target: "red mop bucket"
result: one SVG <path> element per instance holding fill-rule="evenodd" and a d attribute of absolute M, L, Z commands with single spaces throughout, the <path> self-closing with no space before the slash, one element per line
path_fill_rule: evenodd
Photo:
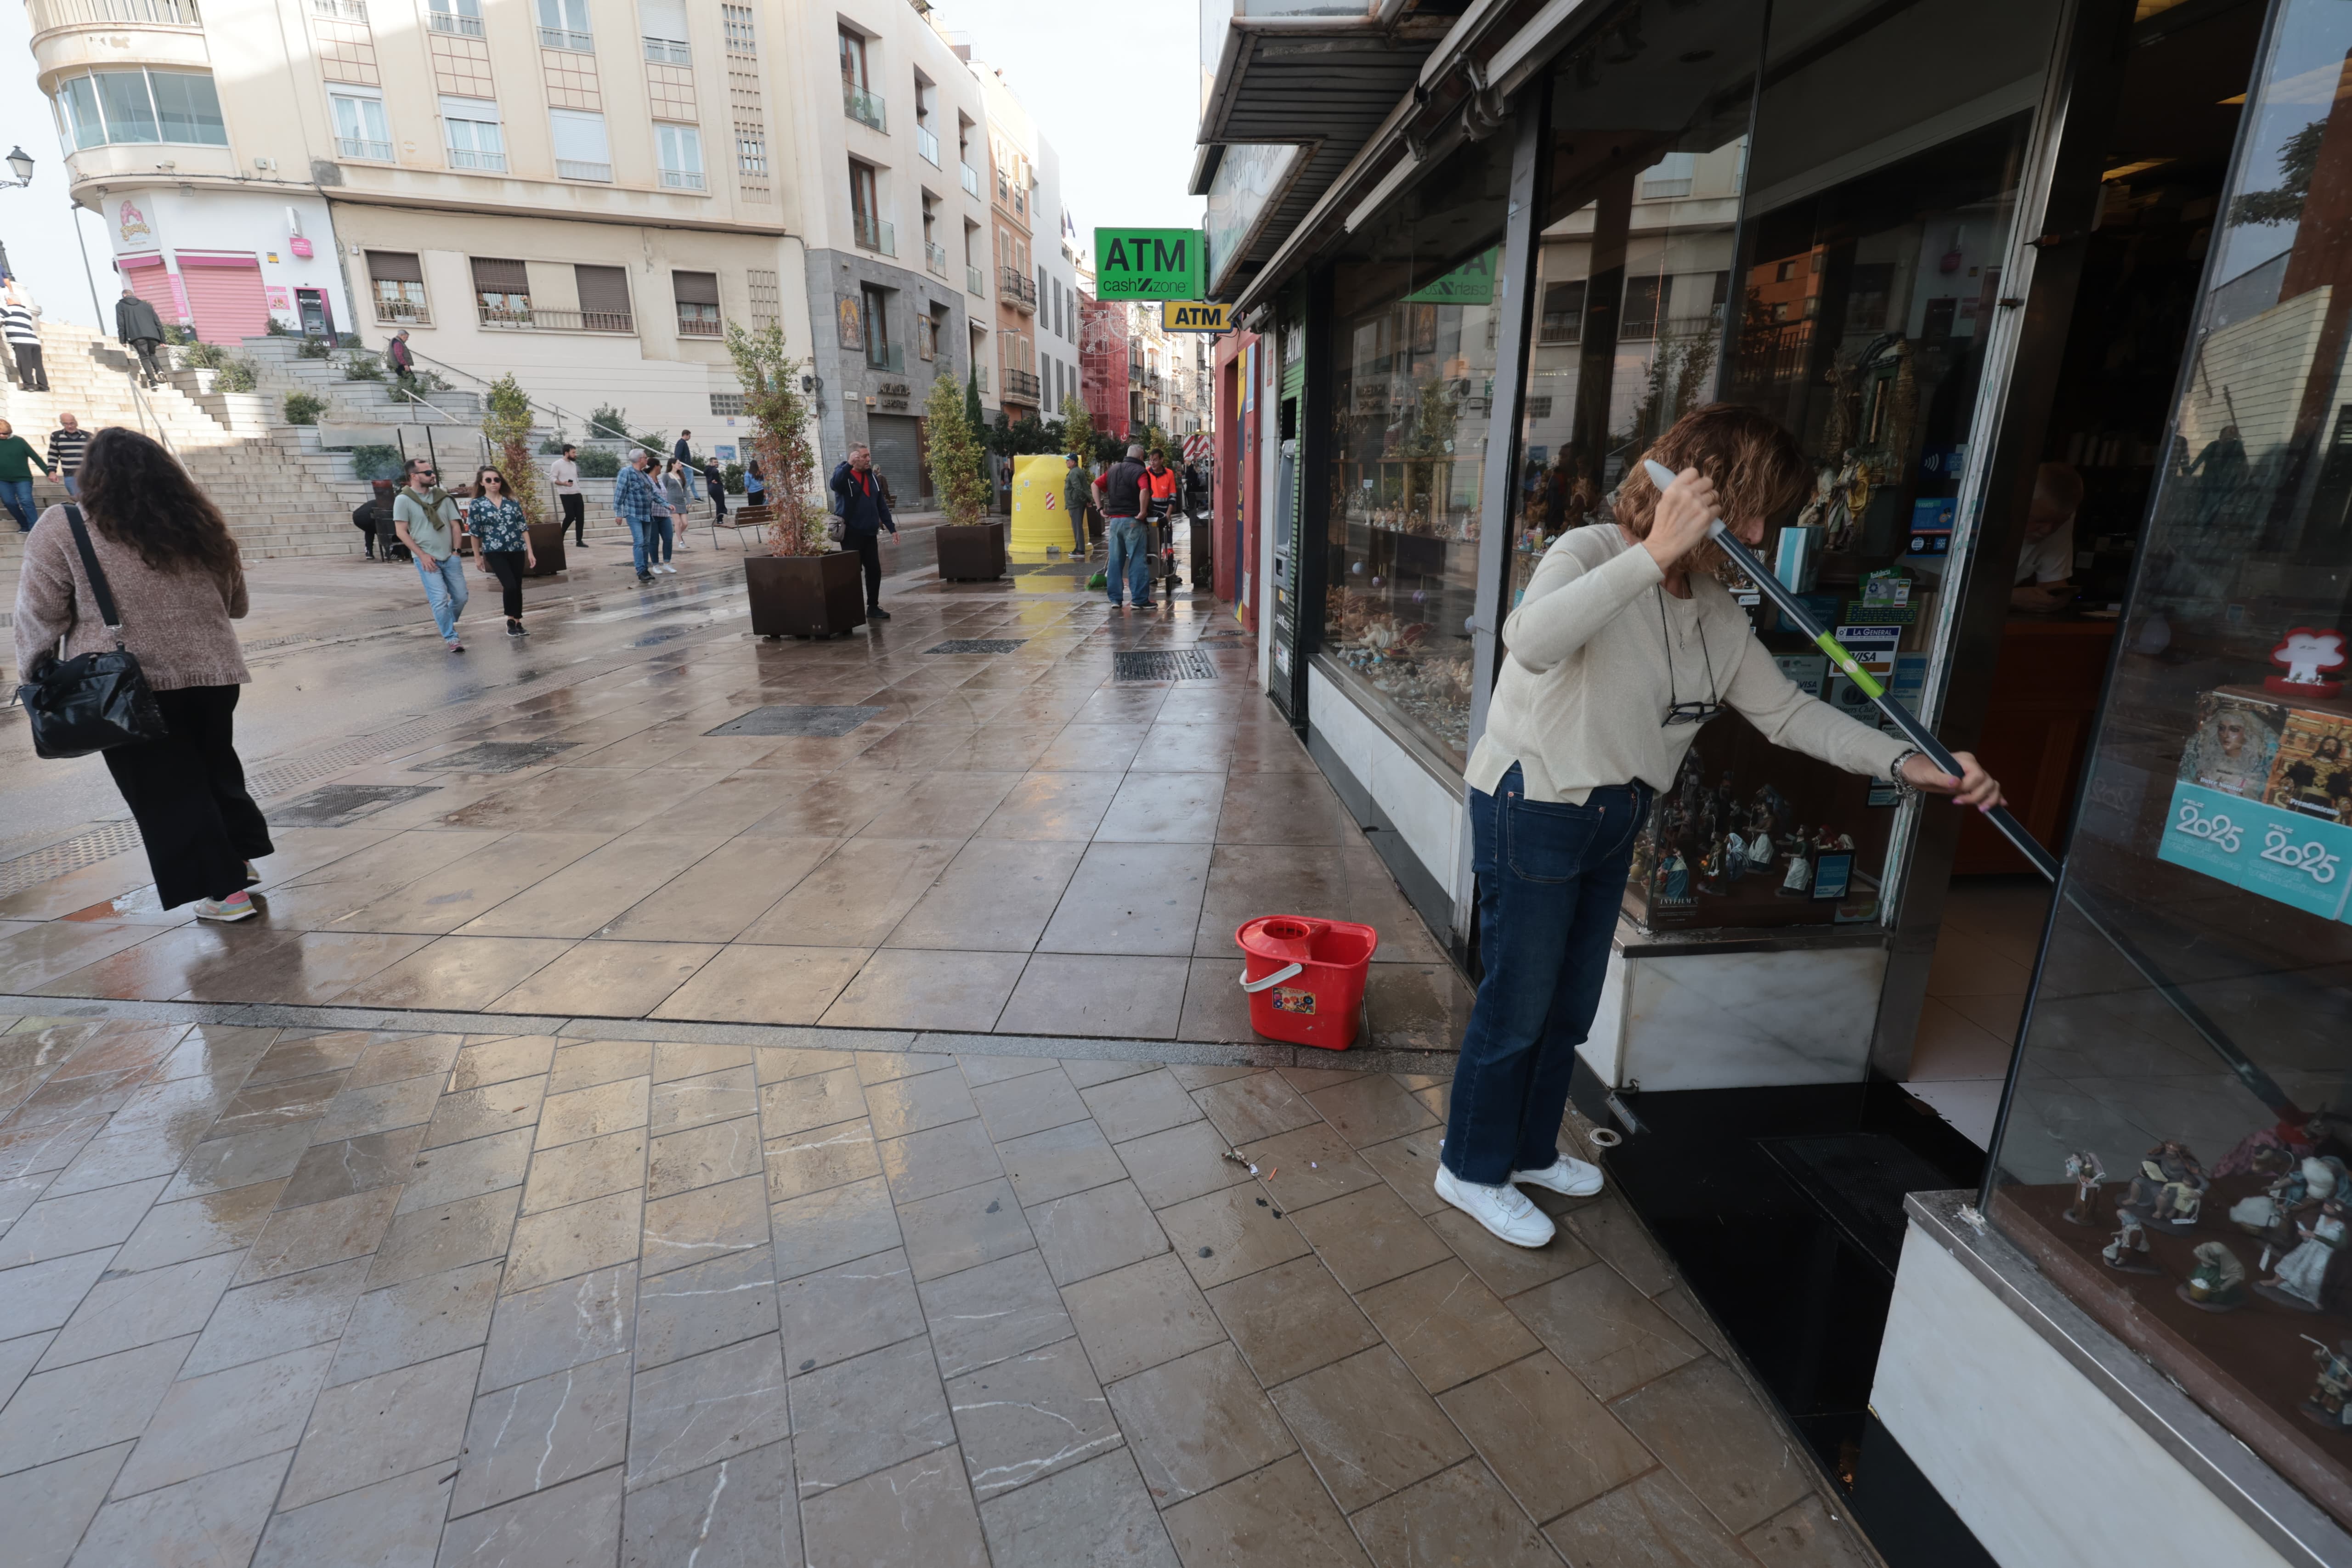
<path fill-rule="evenodd" d="M 1369 964 L 1379 941 L 1370 925 L 1292 916 L 1269 916 L 1252 920 L 1236 930 L 1235 940 L 1247 955 L 1241 987 L 1250 995 L 1251 1027 L 1259 1035 L 1282 1041 L 1335 1050 L 1349 1048 L 1358 1035 Z"/>

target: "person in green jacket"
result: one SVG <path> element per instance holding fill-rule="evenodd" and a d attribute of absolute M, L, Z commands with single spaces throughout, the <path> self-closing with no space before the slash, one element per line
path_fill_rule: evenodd
<path fill-rule="evenodd" d="M 1093 502 L 1093 482 L 1077 454 L 1066 455 L 1066 474 L 1063 500 L 1073 530 L 1075 558 L 1083 561 L 1089 556 L 1088 513 Z"/>
<path fill-rule="evenodd" d="M 55 473 L 49 463 L 24 438 L 16 435 L 10 423 L 0 419 L 0 504 L 4 504 L 22 533 L 31 531 L 36 519 L 30 464 L 38 464 L 45 474 Z"/>

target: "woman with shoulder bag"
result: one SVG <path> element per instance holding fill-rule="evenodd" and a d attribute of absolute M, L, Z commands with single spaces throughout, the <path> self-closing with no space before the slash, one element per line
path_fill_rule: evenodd
<path fill-rule="evenodd" d="M 529 538 L 528 524 L 520 504 L 509 495 L 502 471 L 487 465 L 478 470 L 474 495 L 467 506 L 467 528 L 476 539 L 483 573 L 496 576 L 501 587 L 508 637 L 518 637 L 528 635 L 522 621 L 521 574 L 537 563 Z"/>
<path fill-rule="evenodd" d="M 247 613 L 239 551 L 221 514 L 174 458 L 155 441 L 133 430 L 108 426 L 92 437 L 80 472 L 80 507 L 50 506 L 27 537 L 13 616 L 17 668 L 30 682 L 47 660 L 110 651 L 119 643 L 136 658 L 163 722 L 161 737 L 116 745 L 102 752 L 107 766 L 141 830 L 160 903 L 168 910 L 195 900 L 197 919 L 239 921 L 257 912 L 245 889 L 258 879 L 251 862 L 272 853 L 267 823 L 247 791 L 232 731 L 240 686 L 250 679 L 232 623 Z M 79 521 L 105 589 L 95 587 L 73 524 Z M 118 630 L 110 630 L 100 606 L 110 600 Z"/>

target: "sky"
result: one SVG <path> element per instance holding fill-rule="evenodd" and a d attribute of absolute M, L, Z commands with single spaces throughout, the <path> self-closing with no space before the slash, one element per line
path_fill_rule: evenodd
<path fill-rule="evenodd" d="M 1115 27 L 1107 26 L 1100 0 L 936 0 L 941 24 L 972 46 L 974 58 L 999 68 L 1061 160 L 1064 201 L 1079 226 L 1081 244 L 1091 246 L 1094 226 L 1196 226 L 1203 203 L 1187 194 L 1198 121 L 1197 9 L 1194 0 L 1139 0 L 1118 9 Z M 100 325 L 68 212 L 62 159 L 48 102 L 37 89 L 26 8 L 14 0 L 0 0 L 0 153 L 19 145 L 37 161 L 31 188 L 0 190 L 0 245 L 47 315 L 89 326 Z M 103 268 L 106 236 L 95 214 L 79 215 L 90 252 Z M 116 291 L 110 274 L 99 279 L 100 296 L 110 300 Z"/>

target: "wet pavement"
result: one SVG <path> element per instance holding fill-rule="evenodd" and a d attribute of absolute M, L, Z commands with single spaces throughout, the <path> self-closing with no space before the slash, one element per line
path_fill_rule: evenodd
<path fill-rule="evenodd" d="M 18 769 L 58 828 L 0 868 L 0 1510 L 13 1564 L 944 1565 L 1864 1564 L 1818 1473 L 1621 1202 L 1549 1200 L 1562 1234 L 1538 1253 L 1505 1247 L 1438 1203 L 1429 1186 L 1467 990 L 1255 685 L 1248 647 L 1213 604 L 1112 613 L 1055 563 L 995 585 L 944 584 L 905 548 L 881 626 L 826 644 L 750 637 L 737 569 L 712 553 L 645 594 L 607 568 L 534 587 L 532 639 L 450 659 L 381 568 L 299 566 L 310 605 L 260 590 L 244 748 L 280 848 L 262 868 L 264 919 L 217 929 L 153 908 L 142 858 L 101 818 L 111 795 Z M 1255 1039 L 1240 1005 L 1233 926 L 1275 910 L 1366 920 L 1381 931 L 1361 1046 L 1343 1057 Z M 1121 680 L 1122 653 L 1189 661 Z"/>

